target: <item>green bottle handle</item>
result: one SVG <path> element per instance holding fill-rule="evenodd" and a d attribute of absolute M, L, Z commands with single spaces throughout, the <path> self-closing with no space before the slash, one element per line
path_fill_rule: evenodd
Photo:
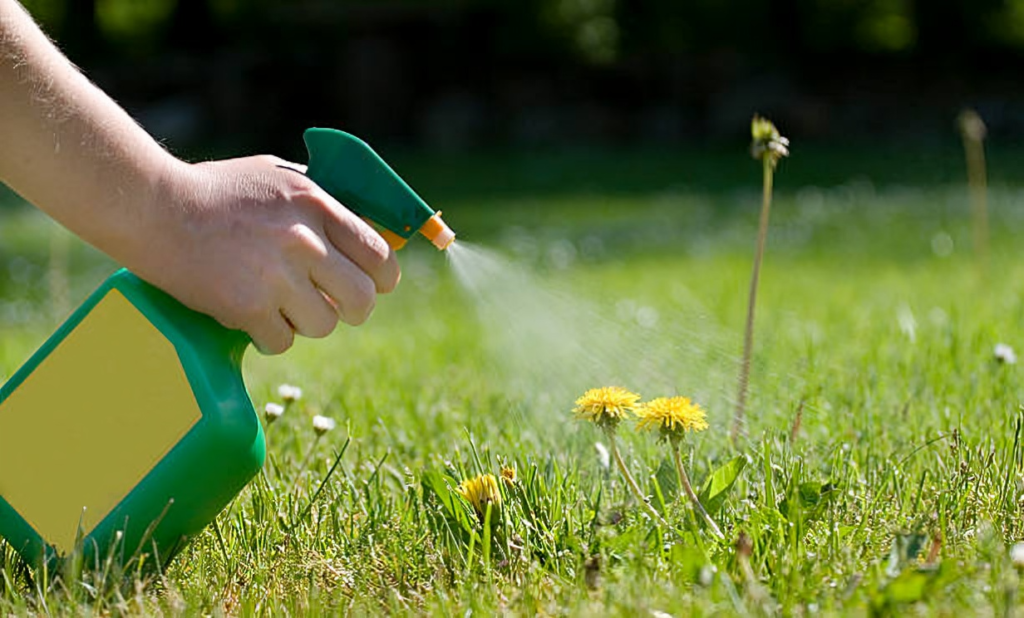
<path fill-rule="evenodd" d="M 312 128 L 305 131 L 304 137 L 310 156 L 306 175 L 352 211 L 407 239 L 423 227 L 436 213 L 363 141 L 349 134 L 334 129 Z M 247 333 L 214 325 L 213 319 L 187 309 L 170 296 L 122 269 L 104 287 L 117 287 L 130 294 L 136 304 L 143 302 L 152 303 L 149 319 L 160 319 L 151 316 L 170 316 L 171 323 L 157 325 L 164 333 L 181 332 L 182 341 L 201 341 L 205 351 L 201 356 L 217 357 L 225 353 L 236 368 L 240 368 L 244 354 L 252 340 Z M 102 290 L 96 294 L 96 302 L 106 292 Z M 175 336 L 167 335 L 182 349 Z"/>
<path fill-rule="evenodd" d="M 405 182 L 402 178 L 361 139 L 339 130 L 322 128 L 309 128 L 304 133 L 304 139 L 309 155 L 307 176 L 350 210 L 372 221 L 404 239 L 408 239 L 425 225 L 435 213 Z"/>

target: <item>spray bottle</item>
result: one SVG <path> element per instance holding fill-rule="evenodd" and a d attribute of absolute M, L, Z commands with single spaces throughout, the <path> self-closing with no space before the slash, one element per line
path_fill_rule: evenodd
<path fill-rule="evenodd" d="M 223 327 L 212 318 L 189 309 L 168 295 L 122 268 L 103 283 L 0 389 L 0 535 L 31 565 L 41 565 L 79 551 L 88 563 L 114 552 L 123 559 L 146 554 L 149 566 L 166 564 L 190 538 L 202 531 L 263 466 L 266 446 L 262 429 L 242 377 L 240 362 L 251 341 L 245 333 Z M 418 231 L 443 251 L 454 241 L 454 233 L 366 143 L 338 130 L 312 128 L 303 134 L 309 154 L 308 176 L 349 209 L 376 224 L 390 245 L 397 250 Z"/>

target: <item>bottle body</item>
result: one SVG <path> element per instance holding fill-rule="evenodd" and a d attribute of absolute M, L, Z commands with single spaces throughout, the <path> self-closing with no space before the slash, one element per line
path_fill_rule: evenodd
<path fill-rule="evenodd" d="M 0 534 L 32 564 L 80 550 L 88 558 L 115 552 L 124 559 L 142 553 L 152 556 L 150 564 L 166 563 L 191 537 L 200 532 L 261 468 L 265 454 L 264 435 L 241 376 L 241 359 L 250 340 L 241 332 L 228 330 L 209 317 L 191 310 L 123 269 L 103 283 L 0 390 Z"/>

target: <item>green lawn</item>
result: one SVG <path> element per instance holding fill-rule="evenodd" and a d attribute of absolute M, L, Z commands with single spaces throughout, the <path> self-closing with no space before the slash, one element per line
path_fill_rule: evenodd
<path fill-rule="evenodd" d="M 396 158 L 396 165 L 468 243 L 505 261 L 465 289 L 446 260 L 421 240 L 402 252 L 403 282 L 361 329 L 341 327 L 328 340 L 302 340 L 283 357 L 247 357 L 247 382 L 259 410 L 284 382 L 302 387 L 305 396 L 269 429 L 268 467 L 217 519 L 222 545 L 212 527 L 188 547 L 159 581 L 143 583 L 101 571 L 58 580 L 30 580 L 10 549 L 0 544 L 0 613 L 373 613 L 634 615 L 943 613 L 1004 614 L 1018 611 L 1021 583 L 1008 549 L 1024 536 L 1024 490 L 1020 366 L 995 362 L 993 349 L 1002 342 L 1024 354 L 1024 270 L 1018 240 L 1024 232 L 1024 185 L 1011 175 L 1024 152 L 992 154 L 992 259 L 986 272 L 973 259 L 967 200 L 957 153 L 797 151 L 781 165 L 759 301 L 747 439 L 734 448 L 728 440 L 759 199 L 759 164 L 738 155 L 576 154 L 562 157 Z M 0 216 L 0 374 L 9 375 L 114 266 L 30 210 L 13 208 Z M 720 542 L 695 522 L 663 446 L 623 423 L 619 440 L 625 460 L 671 530 L 650 520 L 614 469 L 605 469 L 594 443 L 608 444 L 598 429 L 572 418 L 573 401 L 589 387 L 620 383 L 648 397 L 688 394 L 706 407 L 711 428 L 686 440 L 683 456 L 698 490 L 713 472 L 740 458 L 745 463 L 734 484 L 708 504 L 728 540 Z M 450 489 L 470 475 L 499 472 L 503 465 L 518 469 L 488 529 Z M 317 442 L 310 422 L 314 413 L 334 417 L 339 426 Z M 736 551 L 739 536 L 750 540 L 749 551 Z M 327 473 L 346 443 L 338 468 Z"/>

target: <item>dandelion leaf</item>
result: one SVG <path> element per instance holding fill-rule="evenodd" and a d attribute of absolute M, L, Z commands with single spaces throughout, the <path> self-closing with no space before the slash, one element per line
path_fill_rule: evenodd
<path fill-rule="evenodd" d="M 746 457 L 738 456 L 717 469 L 710 474 L 699 493 L 699 499 L 707 512 L 712 515 L 718 512 L 723 504 L 728 493 L 738 478 L 747 463 Z"/>
<path fill-rule="evenodd" d="M 801 483 L 791 495 L 783 500 L 779 505 L 779 510 L 781 514 L 791 521 L 799 517 L 806 522 L 811 522 L 818 518 L 827 506 L 836 491 L 836 486 L 832 483 L 822 483 L 810 481 Z"/>
<path fill-rule="evenodd" d="M 422 482 L 425 495 L 434 495 L 443 508 L 445 518 L 450 522 L 454 522 L 457 527 L 467 532 L 471 532 L 474 528 L 470 521 L 467 508 L 451 488 L 456 480 L 436 470 L 430 470 L 423 473 Z"/>

